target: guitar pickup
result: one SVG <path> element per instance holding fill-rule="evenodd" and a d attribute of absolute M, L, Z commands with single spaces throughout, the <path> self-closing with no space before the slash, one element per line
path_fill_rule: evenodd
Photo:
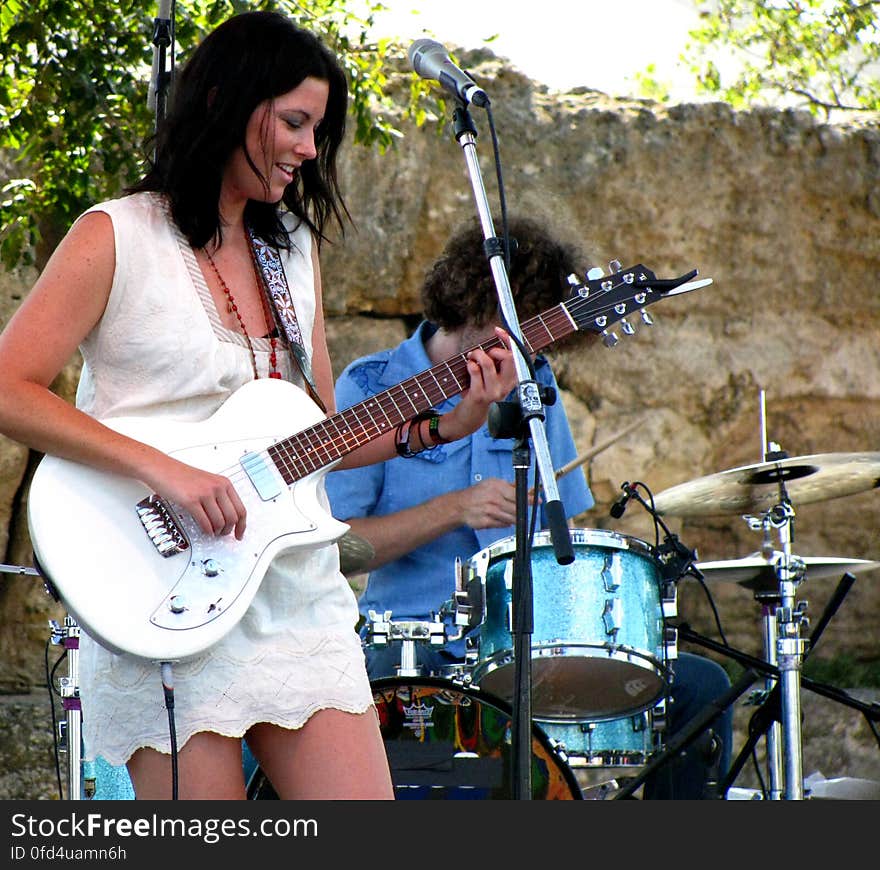
<path fill-rule="evenodd" d="M 160 554 L 167 558 L 189 549 L 189 542 L 183 530 L 174 516 L 167 503 L 157 495 L 153 494 L 139 502 L 136 507 L 137 514 L 149 538 Z"/>
<path fill-rule="evenodd" d="M 278 497 L 283 491 L 274 475 L 270 466 L 261 454 L 250 452 L 244 454 L 241 458 L 240 464 L 260 497 L 264 501 L 269 501 Z"/>

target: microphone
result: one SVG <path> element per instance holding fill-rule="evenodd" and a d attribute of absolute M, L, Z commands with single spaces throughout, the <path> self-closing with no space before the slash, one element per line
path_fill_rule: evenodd
<path fill-rule="evenodd" d="M 631 488 L 629 482 L 624 482 L 621 486 L 623 493 L 612 505 L 609 512 L 611 517 L 616 518 L 622 517 L 625 511 L 629 500 L 635 495 L 635 491 Z"/>
<path fill-rule="evenodd" d="M 147 103 L 149 109 L 156 111 L 158 104 L 159 77 L 166 71 L 160 68 L 161 64 L 160 53 L 160 45 L 170 45 L 170 31 L 165 28 L 170 26 L 170 18 L 171 0 L 159 0 L 158 16 L 154 20 L 153 57 L 150 82 L 149 81 Z"/>
<path fill-rule="evenodd" d="M 487 107 L 490 102 L 485 92 L 464 72 L 453 63 L 443 45 L 431 39 L 420 39 L 412 43 L 408 52 L 408 58 L 415 72 L 423 78 L 437 81 L 444 87 L 466 104 L 470 103 L 482 107 Z"/>

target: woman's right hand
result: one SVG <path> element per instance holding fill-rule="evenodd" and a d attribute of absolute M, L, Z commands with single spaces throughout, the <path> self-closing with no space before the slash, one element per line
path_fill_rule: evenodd
<path fill-rule="evenodd" d="M 206 535 L 224 536 L 234 532 L 236 540 L 242 540 L 246 526 L 246 509 L 232 482 L 226 476 L 208 472 L 166 456 L 167 462 L 160 463 L 157 471 L 159 478 L 155 484 L 145 481 L 162 498 L 188 511 Z"/>

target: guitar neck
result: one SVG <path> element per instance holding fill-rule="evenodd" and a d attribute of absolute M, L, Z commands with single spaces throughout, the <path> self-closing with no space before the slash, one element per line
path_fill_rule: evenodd
<path fill-rule="evenodd" d="M 467 356 L 472 348 L 404 381 L 393 387 L 274 444 L 267 451 L 287 484 L 291 484 L 394 429 L 402 422 L 464 391 L 468 387 Z M 521 329 L 527 351 L 533 353 L 576 331 L 577 327 L 562 303 L 521 324 Z M 493 338 L 477 346 L 485 350 L 500 346 L 499 338 Z"/>

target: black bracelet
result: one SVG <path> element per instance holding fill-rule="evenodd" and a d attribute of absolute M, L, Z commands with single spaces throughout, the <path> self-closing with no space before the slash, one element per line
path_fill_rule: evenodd
<path fill-rule="evenodd" d="M 412 418 L 403 422 L 397 426 L 395 438 L 395 447 L 399 456 L 403 458 L 411 458 L 419 454 L 422 450 L 413 451 L 409 444 L 410 434 L 413 424 L 419 424 L 425 420 L 431 420 L 437 413 L 433 408 L 426 411 L 420 412 Z M 422 440 L 423 449 L 427 449 L 427 445 Z M 419 430 L 419 437 L 421 442 L 421 434 Z"/>

